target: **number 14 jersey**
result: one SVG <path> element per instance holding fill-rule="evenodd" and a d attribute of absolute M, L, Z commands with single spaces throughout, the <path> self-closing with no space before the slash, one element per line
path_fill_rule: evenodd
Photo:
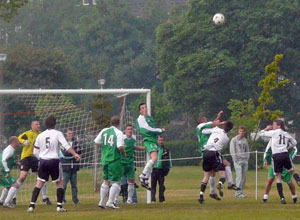
<path fill-rule="evenodd" d="M 104 128 L 98 135 L 94 141 L 97 144 L 101 144 L 102 152 L 102 165 L 105 165 L 116 160 L 120 160 L 120 152 L 118 148 L 122 147 L 123 146 L 124 148 L 124 139 L 123 134 L 120 130 L 113 126 L 112 126 L 108 128 Z"/>

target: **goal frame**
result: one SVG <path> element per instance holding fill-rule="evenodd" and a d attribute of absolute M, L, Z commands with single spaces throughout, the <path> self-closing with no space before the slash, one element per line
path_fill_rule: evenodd
<path fill-rule="evenodd" d="M 118 89 L 84 89 L 80 88 L 82 89 L 0 89 L 0 95 L 14 95 L 35 94 L 80 94 L 84 95 L 89 94 L 93 94 L 97 95 L 102 94 L 113 94 L 117 95 L 124 94 L 146 94 L 146 104 L 148 109 L 148 113 L 151 117 L 151 89 L 147 89 L 143 88 L 139 89 L 122 89 L 124 88 Z M 147 190 L 146 199 L 146 203 L 151 203 L 151 191 Z"/>

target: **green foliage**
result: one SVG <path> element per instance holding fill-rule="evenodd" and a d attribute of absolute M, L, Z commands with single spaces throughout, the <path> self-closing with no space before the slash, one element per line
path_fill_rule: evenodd
<path fill-rule="evenodd" d="M 6 22 L 10 21 L 11 18 L 16 14 L 17 14 L 18 9 L 28 2 L 28 0 L 12 0 L 8 1 L 4 0 L 1 0 L 0 3 L 0 18 L 4 19 Z"/>
<path fill-rule="evenodd" d="M 112 103 L 106 100 L 104 95 L 96 95 L 96 100 L 94 104 L 93 105 L 91 114 L 94 120 L 95 120 L 98 127 L 101 128 L 109 127 L 110 126 L 110 122 L 112 109 Z"/>
<path fill-rule="evenodd" d="M 270 64 L 266 66 L 265 71 L 267 75 L 266 77 L 259 82 L 259 86 L 263 88 L 260 96 L 258 99 L 259 104 L 255 113 L 253 116 L 258 120 L 273 120 L 277 118 L 283 114 L 284 113 L 280 110 L 276 110 L 272 111 L 266 108 L 270 105 L 274 103 L 274 99 L 271 93 L 272 91 L 281 87 L 282 87 L 290 82 L 288 79 L 282 80 L 278 79 L 277 75 L 280 71 L 278 64 L 283 58 L 283 54 L 280 54 L 275 56 L 275 60 Z"/>
<path fill-rule="evenodd" d="M 234 125 L 233 131 L 235 134 L 238 133 L 238 127 L 242 125 L 246 126 L 248 132 L 253 132 L 256 127 L 258 123 L 258 120 L 253 117 L 253 115 L 255 112 L 255 107 L 254 103 L 252 99 L 244 100 L 242 101 L 234 99 L 231 99 L 228 103 L 228 109 L 231 110 L 231 115 L 230 119 L 233 121 Z"/>
<path fill-rule="evenodd" d="M 44 48 L 27 45 L 19 44 L 18 46 L 6 50 L 7 55 L 7 59 L 3 65 L 3 79 L 5 83 L 3 88 L 26 88 L 30 89 L 37 88 L 69 88 L 72 84 L 72 76 L 68 74 L 70 74 L 70 70 L 68 65 L 63 51 L 59 49 Z"/>
<path fill-rule="evenodd" d="M 246 0 L 238 1 L 234 0 L 208 1 L 191 0 L 186 13 L 173 17 L 157 28 L 157 64 L 159 69 L 160 77 L 164 82 L 165 91 L 167 96 L 178 109 L 191 115 L 201 112 L 211 118 L 221 109 L 225 109 L 230 99 L 246 100 L 252 97 L 256 97 L 259 92 L 258 82 L 265 77 L 261 72 L 265 64 L 270 62 L 273 56 L 279 51 L 286 55 L 286 59 L 282 63 L 283 72 L 286 78 L 293 79 L 295 83 L 300 83 L 298 74 L 300 45 L 297 40 L 300 29 L 296 22 L 300 22 L 299 1 L 289 0 L 269 0 L 265 1 L 257 0 L 250 1 Z M 296 87 L 286 86 L 284 93 L 274 93 L 276 100 L 285 100 L 288 92 L 290 102 L 285 102 L 294 108 L 283 106 L 284 110 L 288 110 L 289 114 L 295 117 L 296 101 L 300 99 L 292 91 L 296 91 Z M 217 26 L 212 23 L 212 17 L 217 11 L 225 14 L 226 22 L 224 26 Z M 227 111 L 224 116 L 229 116 Z"/>
<path fill-rule="evenodd" d="M 172 105 L 164 94 L 159 92 L 155 87 L 154 87 L 151 92 L 151 115 L 154 119 L 155 121 L 155 125 L 158 127 L 162 127 L 166 126 L 169 122 L 171 118 L 171 116 L 174 111 L 173 105 Z M 130 110 L 135 118 L 137 118 L 139 114 L 138 109 L 138 105 L 141 103 L 145 103 L 146 97 L 145 95 L 141 95 L 140 98 L 130 104 Z"/>

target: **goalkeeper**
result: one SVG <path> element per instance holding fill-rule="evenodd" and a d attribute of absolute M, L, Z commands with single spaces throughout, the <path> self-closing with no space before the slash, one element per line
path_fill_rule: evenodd
<path fill-rule="evenodd" d="M 151 187 L 149 187 L 149 178 L 151 174 L 154 165 L 158 158 L 158 151 L 159 149 L 157 145 L 157 136 L 163 133 L 166 130 L 163 128 L 155 128 L 155 124 L 153 119 L 152 117 L 148 115 L 147 105 L 145 103 L 141 103 L 138 108 L 140 113 L 140 115 L 137 120 L 137 129 L 139 133 L 143 135 L 143 145 L 145 146 L 147 154 L 149 154 L 149 159 L 142 173 L 139 177 L 139 181 L 141 182 L 141 186 L 151 191 Z"/>
<path fill-rule="evenodd" d="M 284 169 L 281 175 L 283 181 L 287 183 L 291 192 L 293 201 L 295 203 L 297 203 L 297 197 L 295 189 L 295 186 L 292 181 L 292 176 L 288 170 Z M 270 166 L 269 169 L 268 174 L 268 178 L 265 189 L 265 193 L 263 197 L 263 203 L 267 203 L 270 190 L 275 178 L 273 167 L 274 166 Z M 267 146 L 266 151 L 264 154 L 264 161 L 263 165 L 266 169 L 268 162 L 269 161 L 270 161 L 272 157 L 271 144 L 271 140 L 270 140 Z M 292 147 L 293 146 L 289 146 L 288 149 L 290 159 L 293 160 L 295 157 L 297 153 L 297 149 L 296 146 Z"/>
<path fill-rule="evenodd" d="M 7 197 L 4 204 L 6 205 L 11 203 L 16 204 L 16 197 L 18 192 L 21 188 L 22 185 L 26 179 L 28 172 L 31 168 L 32 172 L 38 172 L 38 160 L 33 154 L 34 143 L 38 135 L 41 133 L 40 128 L 40 122 L 35 120 L 36 121 L 32 121 L 31 126 L 31 130 L 26 131 L 23 133 L 18 137 L 19 141 L 23 144 L 23 147 L 21 155 L 21 166 L 20 171 L 21 169 L 20 175 L 17 181 L 10 189 Z M 43 202 L 44 202 L 48 205 L 52 205 L 52 204 L 47 195 L 47 190 L 46 185 L 45 183 L 43 189 L 42 187 L 42 192 Z"/>

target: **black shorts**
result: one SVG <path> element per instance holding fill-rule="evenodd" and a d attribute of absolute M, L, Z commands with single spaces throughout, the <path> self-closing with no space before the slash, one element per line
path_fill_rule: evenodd
<path fill-rule="evenodd" d="M 37 158 L 32 156 L 24 158 L 20 161 L 21 165 L 20 169 L 21 171 L 25 171 L 27 172 L 31 169 L 32 172 L 37 172 L 38 170 L 38 164 L 39 162 Z"/>
<path fill-rule="evenodd" d="M 62 169 L 60 164 L 60 160 L 58 159 L 45 160 L 41 159 L 40 162 L 40 164 L 38 172 L 38 180 L 40 180 L 44 182 L 46 182 L 49 180 L 49 176 L 51 176 L 52 180 L 52 182 L 57 182 L 62 179 Z"/>
<path fill-rule="evenodd" d="M 216 151 L 210 151 L 206 150 L 204 151 L 203 162 L 203 171 L 207 172 L 211 171 L 215 171 L 216 172 L 220 170 L 224 170 L 225 169 L 223 163 L 221 155 Z"/>
<path fill-rule="evenodd" d="M 282 173 L 284 168 L 288 170 L 289 171 L 293 169 L 293 164 L 290 158 L 289 157 L 288 152 L 284 152 L 284 153 L 273 154 L 273 165 L 274 173 Z"/>

